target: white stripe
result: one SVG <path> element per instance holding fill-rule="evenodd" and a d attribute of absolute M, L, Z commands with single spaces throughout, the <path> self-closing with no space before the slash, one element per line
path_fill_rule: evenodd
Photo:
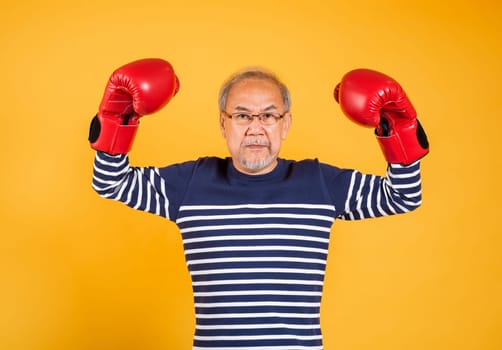
<path fill-rule="evenodd" d="M 363 216 L 361 211 L 362 201 L 362 196 L 361 194 L 366 183 L 366 177 L 368 176 L 363 174 L 361 178 L 361 179 L 358 190 L 356 196 L 357 204 L 358 202 L 357 208 L 358 212 L 359 212 L 361 217 Z"/>
<path fill-rule="evenodd" d="M 413 198 L 420 197 L 422 193 L 421 190 L 418 190 L 418 191 L 411 193 L 407 193 L 406 196 L 408 198 Z"/>
<path fill-rule="evenodd" d="M 95 158 L 98 162 L 107 166 L 119 167 L 124 165 L 126 163 L 127 159 L 127 157 L 124 157 L 121 161 L 117 163 L 116 160 L 110 162 L 100 157 L 100 156 L 97 152 Z M 118 155 L 112 156 L 113 155 L 108 155 L 108 157 L 114 159 L 118 159 L 122 157 L 122 155 Z"/>
<path fill-rule="evenodd" d="M 243 291 L 231 291 L 209 292 L 202 292 L 194 293 L 194 297 L 202 297 L 225 296 L 260 295 L 277 295 L 284 296 L 282 295 L 305 296 L 322 296 L 322 292 L 296 291 L 274 290 L 245 290 Z"/>
<path fill-rule="evenodd" d="M 131 186 L 129 186 L 129 190 L 127 194 L 127 198 L 124 202 L 125 204 L 130 205 L 131 201 L 132 203 L 133 193 L 136 186 L 136 182 L 138 181 L 137 177 L 138 177 L 136 172 L 133 172 L 133 176 L 130 182 Z M 127 186 L 124 184 L 122 188 L 121 192 L 123 192 Z"/>
<path fill-rule="evenodd" d="M 190 216 L 181 218 L 175 221 L 176 223 L 180 223 L 188 221 L 209 220 L 239 219 L 254 218 L 283 218 L 304 219 L 321 220 L 330 222 L 334 221 L 333 217 L 318 215 L 307 215 L 295 214 L 273 213 L 267 213 L 265 214 L 244 214 L 222 215 L 194 216 Z"/>
<path fill-rule="evenodd" d="M 243 340 L 241 341 L 250 340 L 262 340 L 271 339 L 275 340 L 286 339 L 293 339 L 310 340 L 321 339 L 322 335 L 302 336 L 298 335 L 280 334 L 263 335 L 245 336 L 241 335 L 233 336 L 199 336 L 195 335 L 193 339 L 200 340 L 214 340 L 212 341 L 221 340 Z M 286 348 L 289 349 L 289 347 Z"/>
<path fill-rule="evenodd" d="M 144 209 L 144 211 L 150 212 L 150 209 L 152 201 L 152 188 L 153 190 L 152 182 L 152 172 L 149 172 L 150 178 L 144 174 L 143 174 L 146 180 L 146 205 Z"/>
<path fill-rule="evenodd" d="M 187 262 L 187 265 L 191 265 L 211 263 L 241 262 L 292 262 L 315 263 L 325 265 L 327 261 L 320 259 L 301 258 L 293 257 L 236 257 L 232 258 L 196 259 Z"/>
<path fill-rule="evenodd" d="M 154 209 L 155 207 L 155 213 L 156 215 L 160 215 L 161 214 L 160 197 L 158 193 L 159 192 L 155 192 L 154 194 L 155 200 Z M 167 211 L 166 212 L 166 217 L 169 218 L 169 215 Z M 165 197 L 166 202 L 168 202 L 168 199 Z"/>
<path fill-rule="evenodd" d="M 323 346 L 294 346 L 288 345 L 286 350 L 323 350 Z M 252 347 L 248 347 L 244 350 L 284 350 L 284 346 L 253 346 Z M 200 347 L 194 346 L 193 345 L 192 350 L 209 350 L 207 349 L 214 350 L 236 350 L 235 347 Z"/>
<path fill-rule="evenodd" d="M 411 173 L 397 174 L 392 172 L 392 169 L 390 169 L 388 173 L 389 177 L 396 179 L 405 179 L 414 177 L 419 175 L 420 173 L 420 169 L 417 170 Z"/>
<path fill-rule="evenodd" d="M 142 202 L 143 194 L 144 196 L 143 187 L 143 182 L 142 180 L 144 176 L 144 174 L 142 170 L 138 169 L 138 171 L 134 174 L 137 175 L 138 185 L 136 188 L 137 192 L 137 196 L 134 199 L 135 201 L 133 209 L 139 209 L 140 206 Z M 131 195 L 132 195 L 133 191 L 130 191 Z"/>
<path fill-rule="evenodd" d="M 251 251 L 249 252 L 258 251 L 262 251 L 266 250 L 268 251 L 273 250 L 294 251 L 309 252 L 313 252 L 327 254 L 328 251 L 326 249 L 312 248 L 306 247 L 284 246 L 255 246 L 251 247 L 229 246 L 224 247 L 220 247 L 206 248 L 185 250 L 185 255 L 191 254 L 202 253 L 214 252 L 235 251 Z"/>
<path fill-rule="evenodd" d="M 244 241 L 248 240 L 259 241 L 267 239 L 278 239 L 298 241 L 309 241 L 314 242 L 329 243 L 329 239 L 322 238 L 318 237 L 293 235 L 268 234 L 270 235 L 234 235 L 214 236 L 185 239 L 182 242 L 186 244 L 200 242 L 220 241 L 237 240 Z"/>
<path fill-rule="evenodd" d="M 94 169 L 97 173 L 109 176 L 117 176 L 121 175 L 125 173 L 129 170 L 129 167 L 119 168 L 117 167 L 118 170 L 110 171 L 108 171 L 102 168 L 99 168 L 96 163 L 94 166 Z"/>
<path fill-rule="evenodd" d="M 233 318 L 258 318 L 262 317 L 295 318 L 319 318 L 321 314 L 317 313 L 285 313 L 270 312 L 266 313 L 235 313 L 213 314 L 201 314 L 197 313 L 195 317 L 202 319 L 220 319 L 220 318 L 224 319 Z"/>
<path fill-rule="evenodd" d="M 417 160 L 412 163 L 407 165 L 403 165 L 399 163 L 390 163 L 390 167 L 395 168 L 401 169 L 408 168 L 413 168 L 416 164 L 420 163 L 420 159 L 418 160 Z"/>
<path fill-rule="evenodd" d="M 385 203 L 389 208 L 390 212 L 395 214 L 397 213 L 396 209 L 393 206 L 392 194 L 389 192 L 393 189 L 390 186 L 385 183 L 382 185 L 384 186 L 383 189 L 382 193 L 383 193 L 385 198 L 384 199 Z M 384 181 L 387 182 L 386 178 Z"/>
<path fill-rule="evenodd" d="M 417 181 L 412 183 L 398 184 L 394 184 L 391 186 L 395 189 L 403 189 L 416 187 L 421 186 L 421 180 L 419 180 Z"/>
<path fill-rule="evenodd" d="M 98 178 L 94 177 L 93 178 L 92 187 L 99 192 L 102 191 L 104 191 L 115 188 L 117 185 L 117 181 L 104 181 Z M 102 187 L 98 185 L 102 185 L 100 184 L 109 185 L 109 186 Z M 98 182 L 99 182 L 99 184 L 95 183 Z"/>
<path fill-rule="evenodd" d="M 414 167 L 419 163 L 420 163 L 420 160 L 418 160 L 412 163 L 407 165 L 403 165 L 398 163 L 390 163 L 390 167 L 396 169 L 410 169 Z"/>
<path fill-rule="evenodd" d="M 332 231 L 330 227 L 325 227 L 310 225 L 301 225 L 279 224 L 251 224 L 247 225 L 213 225 L 201 226 L 179 229 L 183 233 L 199 231 L 219 230 L 238 229 L 265 229 L 269 228 L 288 229 L 300 229 L 317 231 L 328 232 Z"/>
<path fill-rule="evenodd" d="M 353 172 L 352 173 L 349 188 L 347 193 L 347 197 L 344 211 L 347 213 L 351 212 L 350 211 L 350 202 L 352 195 L 353 189 L 354 191 L 356 173 L 355 171 Z"/>
<path fill-rule="evenodd" d="M 352 219 L 356 219 L 353 213 L 354 211 L 358 213 L 359 217 L 363 217 L 363 214 L 361 209 L 362 205 L 362 200 L 361 193 L 363 188 L 365 184 L 365 180 L 366 176 L 367 175 L 361 174 L 361 180 L 357 189 L 357 191 L 355 194 L 355 199 L 356 206 L 354 209 L 350 214 Z M 354 190 L 355 188 L 355 182 L 354 184 Z"/>
<path fill-rule="evenodd" d="M 370 217 L 374 217 L 376 216 L 373 211 L 372 208 L 372 204 L 371 206 L 373 191 L 376 177 L 373 174 L 370 179 L 370 187 L 367 198 L 367 204 L 366 204 L 369 214 Z"/>
<path fill-rule="evenodd" d="M 335 211 L 335 206 L 331 205 L 311 204 L 293 203 L 286 203 L 282 204 L 251 204 L 229 205 L 186 205 L 180 207 L 180 211 L 189 210 L 200 210 L 215 209 L 220 210 L 250 208 L 260 209 L 273 208 L 294 208 L 317 209 L 324 209 L 328 210 Z"/>
<path fill-rule="evenodd" d="M 158 168 L 155 168 L 155 173 L 158 178 L 159 178 L 160 182 L 160 194 L 165 201 L 165 208 L 164 206 L 165 214 L 167 219 L 170 219 L 169 208 L 169 203 L 170 205 L 169 199 L 167 195 L 166 188 L 166 184 L 164 178 L 160 177 L 160 172 Z M 160 208 L 160 203 L 159 206 Z"/>
<path fill-rule="evenodd" d="M 296 280 L 274 279 L 259 279 L 251 280 L 253 279 L 237 280 L 230 280 L 225 280 L 200 281 L 193 281 L 192 285 L 195 287 L 198 286 L 204 286 L 227 285 L 234 285 L 257 284 L 275 284 L 286 285 L 290 284 L 295 285 L 313 285 L 322 286 L 324 281 L 308 280 Z"/>
<path fill-rule="evenodd" d="M 405 213 L 410 211 L 411 210 L 404 207 L 396 201 L 393 200 L 391 191 L 393 191 L 393 188 L 391 187 L 386 187 L 385 190 L 386 197 L 387 201 L 386 202 L 389 207 L 393 213 L 397 213 L 397 210 L 394 208 L 396 207 Z"/>
<path fill-rule="evenodd" d="M 218 269 L 204 270 L 190 271 L 190 275 L 194 276 L 201 275 L 221 274 L 242 273 L 288 273 L 309 274 L 313 274 L 324 275 L 324 270 L 309 269 L 277 268 L 236 268 L 232 269 Z"/>
<path fill-rule="evenodd" d="M 276 307 L 280 306 L 287 307 L 317 307 L 321 304 L 318 302 L 311 303 L 305 302 L 284 302 L 270 301 L 252 302 L 243 302 L 209 303 L 194 303 L 195 308 L 208 308 L 227 307 L 231 308 L 240 307 L 251 307 L 272 306 Z"/>
<path fill-rule="evenodd" d="M 196 325 L 196 329 L 205 330 L 235 330 L 244 329 L 242 330 L 249 329 L 271 329 L 275 328 L 298 329 L 320 329 L 320 324 L 290 324 L 280 323 L 270 324 L 266 323 L 264 324 L 246 324 L 216 325 Z"/>
<path fill-rule="evenodd" d="M 405 203 L 411 206 L 416 207 L 420 206 L 422 204 L 422 200 L 417 201 L 413 200 L 415 201 L 405 201 Z"/>
<path fill-rule="evenodd" d="M 376 205 L 378 211 L 381 216 L 385 216 L 389 215 L 383 208 L 381 204 L 382 198 L 382 192 L 381 188 L 378 188 L 377 191 Z M 382 184 L 381 182 L 380 184 Z"/>

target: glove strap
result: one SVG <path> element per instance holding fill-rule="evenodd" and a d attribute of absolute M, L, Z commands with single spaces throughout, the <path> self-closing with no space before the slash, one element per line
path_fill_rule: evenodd
<path fill-rule="evenodd" d="M 89 140 L 93 149 L 113 155 L 128 153 L 132 147 L 133 141 L 135 137 L 137 130 L 139 124 L 125 125 L 119 124 L 114 120 L 106 118 L 100 118 L 97 114 L 91 122 L 89 136 L 88 140 Z"/>
<path fill-rule="evenodd" d="M 417 118 L 415 123 L 413 123 L 406 127 L 399 130 L 390 130 L 389 136 L 376 136 L 380 146 L 388 163 L 395 163 L 404 165 L 408 165 L 425 156 L 429 151 L 429 144 L 425 132 Z"/>

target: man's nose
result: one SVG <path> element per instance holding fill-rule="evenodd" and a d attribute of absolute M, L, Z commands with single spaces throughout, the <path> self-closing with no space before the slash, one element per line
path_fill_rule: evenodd
<path fill-rule="evenodd" d="M 252 115 L 253 118 L 251 122 L 248 126 L 247 133 L 250 134 L 263 134 L 263 126 L 260 120 L 258 115 Z"/>

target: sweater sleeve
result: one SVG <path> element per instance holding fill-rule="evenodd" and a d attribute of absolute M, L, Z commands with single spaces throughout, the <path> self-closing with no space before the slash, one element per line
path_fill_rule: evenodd
<path fill-rule="evenodd" d="M 165 218 L 171 220 L 177 209 L 176 203 L 180 201 L 176 195 L 182 191 L 175 189 L 185 186 L 175 178 L 168 184 L 166 181 L 166 177 L 161 175 L 162 170 L 156 167 L 134 167 L 130 166 L 128 155 L 118 155 L 114 156 L 101 152 L 97 152 L 94 161 L 94 165 L 92 183 L 92 187 L 101 197 L 116 200 L 125 204 L 134 209 L 151 213 Z"/>
<path fill-rule="evenodd" d="M 419 207 L 422 202 L 420 167 L 420 162 L 418 161 L 410 165 L 405 166 L 397 164 L 389 164 L 387 170 L 385 177 L 374 175 L 363 174 L 354 170 L 340 171 L 331 182 L 332 192 L 338 211 L 338 218 L 346 220 L 355 220 L 385 216 L 409 212 Z"/>

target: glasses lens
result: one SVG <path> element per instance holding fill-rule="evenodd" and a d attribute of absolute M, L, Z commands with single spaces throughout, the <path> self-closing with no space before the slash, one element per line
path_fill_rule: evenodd
<path fill-rule="evenodd" d="M 243 113 L 234 113 L 236 114 L 232 114 L 232 120 L 234 120 L 237 124 L 241 125 L 245 125 L 251 123 L 253 119 L 253 118 L 251 115 Z"/>
<path fill-rule="evenodd" d="M 276 115 L 272 113 L 264 113 L 260 114 L 260 121 L 265 125 L 272 125 L 276 123 L 280 117 L 279 115 Z"/>
<path fill-rule="evenodd" d="M 277 123 L 282 117 L 282 115 L 275 113 L 261 113 L 257 115 L 254 115 L 246 113 L 234 113 L 229 115 L 233 122 L 239 125 L 248 125 L 253 122 L 254 118 L 258 118 L 262 125 L 273 125 Z"/>

